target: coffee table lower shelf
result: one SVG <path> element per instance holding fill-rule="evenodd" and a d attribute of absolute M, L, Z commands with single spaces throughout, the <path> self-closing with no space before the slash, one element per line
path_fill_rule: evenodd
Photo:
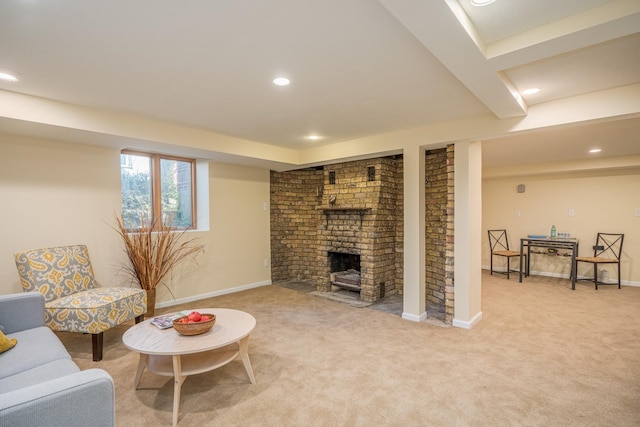
<path fill-rule="evenodd" d="M 233 344 L 226 347 L 206 352 L 190 354 L 180 356 L 181 360 L 181 372 L 182 376 L 187 376 L 207 372 L 223 366 L 236 359 L 239 353 L 238 344 Z M 141 362 L 144 364 L 149 371 L 162 376 L 174 376 L 173 358 L 177 356 L 163 355 L 141 355 Z M 148 360 L 142 361 L 143 357 Z M 136 381 L 136 388 L 138 385 L 138 381 Z"/>

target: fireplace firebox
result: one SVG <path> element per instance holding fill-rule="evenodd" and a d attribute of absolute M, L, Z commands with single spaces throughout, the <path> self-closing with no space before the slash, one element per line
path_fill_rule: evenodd
<path fill-rule="evenodd" d="M 330 263 L 331 272 L 330 273 L 331 285 L 346 289 L 359 292 L 361 289 L 360 255 L 347 253 L 335 252 L 328 252 Z"/>

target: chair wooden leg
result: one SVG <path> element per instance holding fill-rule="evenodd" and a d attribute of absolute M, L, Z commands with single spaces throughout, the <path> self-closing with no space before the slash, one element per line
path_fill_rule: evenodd
<path fill-rule="evenodd" d="M 136 317 L 135 318 L 135 324 L 137 324 L 143 321 L 144 321 L 144 314 L 141 315 Z"/>
<path fill-rule="evenodd" d="M 103 350 L 103 334 L 102 332 L 97 334 L 92 334 L 92 343 L 93 361 L 96 362 L 102 360 Z"/>

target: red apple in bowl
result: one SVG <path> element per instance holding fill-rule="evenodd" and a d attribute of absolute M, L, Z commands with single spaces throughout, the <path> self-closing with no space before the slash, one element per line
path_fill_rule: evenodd
<path fill-rule="evenodd" d="M 196 311 L 192 311 L 194 312 L 189 313 L 188 317 L 188 321 L 193 322 L 200 322 L 202 317 L 200 313 Z"/>

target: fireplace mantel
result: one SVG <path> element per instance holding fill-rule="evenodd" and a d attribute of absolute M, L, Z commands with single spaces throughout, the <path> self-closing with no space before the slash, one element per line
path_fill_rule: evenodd
<path fill-rule="evenodd" d="M 360 215 L 360 227 L 362 227 L 363 218 L 365 214 L 370 212 L 373 208 L 363 207 L 351 207 L 329 206 L 320 206 L 315 209 L 320 210 L 325 214 L 325 218 L 327 222 L 331 212 L 351 212 L 356 213 Z"/>
<path fill-rule="evenodd" d="M 325 212 L 340 211 L 349 211 L 360 212 L 363 214 L 368 212 L 371 211 L 371 208 L 363 207 L 340 207 L 332 206 L 326 207 L 322 206 L 315 209 L 320 210 L 321 210 Z"/>

